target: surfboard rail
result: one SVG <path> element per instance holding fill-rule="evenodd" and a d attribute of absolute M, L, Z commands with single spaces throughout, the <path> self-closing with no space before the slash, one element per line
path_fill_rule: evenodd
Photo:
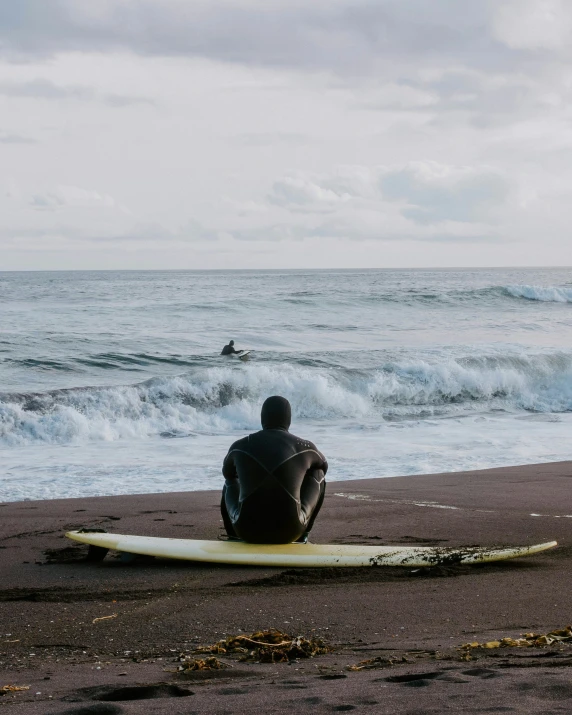
<path fill-rule="evenodd" d="M 246 542 L 197 540 L 138 536 L 81 530 L 66 532 L 66 537 L 78 542 L 125 553 L 152 556 L 164 558 L 226 564 L 272 566 L 294 568 L 386 566 L 421 567 L 484 563 L 505 560 L 537 554 L 557 546 L 557 542 L 553 541 L 528 546 L 498 547 L 474 547 L 393 546 L 306 544 L 251 544 Z"/>

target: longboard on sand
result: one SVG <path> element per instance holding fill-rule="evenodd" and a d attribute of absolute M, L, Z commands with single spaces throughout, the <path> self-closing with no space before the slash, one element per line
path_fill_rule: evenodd
<path fill-rule="evenodd" d="M 557 546 L 557 541 L 528 546 L 494 548 L 486 547 L 445 547 L 300 544 L 261 545 L 235 541 L 215 541 L 151 537 L 105 533 L 80 530 L 67 532 L 66 536 L 71 539 L 103 550 L 112 549 L 123 553 L 145 555 L 165 558 L 227 564 L 288 567 L 339 567 L 394 566 L 421 567 L 444 565 L 470 564 L 499 561 L 535 554 Z"/>

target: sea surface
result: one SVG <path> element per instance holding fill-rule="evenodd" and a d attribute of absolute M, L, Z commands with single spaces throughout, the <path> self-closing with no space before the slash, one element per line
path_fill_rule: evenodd
<path fill-rule="evenodd" d="M 483 269 L 477 270 L 190 271 L 0 272 L 0 501 L 222 488 L 221 463 L 231 442 L 258 428 L 261 403 L 271 394 L 285 395 L 293 405 L 293 433 L 314 441 L 330 460 L 329 480 L 373 478 L 572 459 L 572 269 Z M 228 340 L 253 351 L 248 362 L 218 355 Z"/>

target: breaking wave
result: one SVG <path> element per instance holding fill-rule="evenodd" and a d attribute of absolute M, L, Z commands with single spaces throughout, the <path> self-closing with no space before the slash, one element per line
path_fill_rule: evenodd
<path fill-rule="evenodd" d="M 199 368 L 175 377 L 155 378 L 139 384 L 127 386 L 79 388 L 39 393 L 0 394 L 0 445 L 11 446 L 33 443 L 68 444 L 129 438 L 143 439 L 153 436 L 176 436 L 258 429 L 261 402 L 270 394 L 282 394 L 291 401 L 296 421 L 305 420 L 365 422 L 373 420 L 419 419 L 434 416 L 451 416 L 496 410 L 512 412 L 572 412 L 572 354 L 560 353 L 528 355 L 495 354 L 434 361 L 410 359 L 382 364 L 375 369 L 359 370 L 279 364 L 252 365 L 245 369 L 231 367 Z"/>
<path fill-rule="evenodd" d="M 486 302 L 510 299 L 522 299 L 530 301 L 568 303 L 572 303 L 572 288 L 556 286 L 514 285 L 501 285 L 465 290 L 459 289 L 439 291 L 429 291 L 417 288 L 405 289 L 395 293 L 384 292 L 374 293 L 362 298 L 367 302 L 383 302 L 401 304 L 436 304 L 453 305 L 461 303 Z"/>
<path fill-rule="evenodd" d="M 506 294 L 515 298 L 522 298 L 533 301 L 545 302 L 572 303 L 572 288 L 552 286 L 546 287 L 530 285 L 513 285 L 503 287 Z"/>

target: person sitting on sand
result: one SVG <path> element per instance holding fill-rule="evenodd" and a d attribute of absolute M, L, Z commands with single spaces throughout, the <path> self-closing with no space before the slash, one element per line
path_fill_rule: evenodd
<path fill-rule="evenodd" d="M 312 442 L 297 437 L 289 432 L 291 420 L 291 406 L 286 398 L 273 395 L 264 401 L 261 412 L 262 429 L 233 443 L 224 460 L 222 471 L 225 478 L 221 504 L 223 522 L 228 535 L 251 543 L 288 543 L 306 540 L 322 505 L 325 493 L 325 477 L 328 467 L 327 461 Z"/>
<path fill-rule="evenodd" d="M 234 345 L 234 340 L 230 340 L 229 344 L 225 345 L 222 350 L 220 355 L 226 355 L 237 354 L 243 351 L 239 351 L 235 350 Z"/>

